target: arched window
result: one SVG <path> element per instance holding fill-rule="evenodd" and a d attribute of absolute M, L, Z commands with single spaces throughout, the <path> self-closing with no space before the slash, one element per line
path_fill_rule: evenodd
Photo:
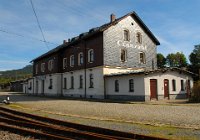
<path fill-rule="evenodd" d="M 78 65 L 82 65 L 83 63 L 83 53 L 81 51 L 78 55 Z"/>
<path fill-rule="evenodd" d="M 121 49 L 121 62 L 125 62 L 127 59 L 127 50 L 125 49 Z"/>
<path fill-rule="evenodd" d="M 142 44 L 142 34 L 139 32 L 137 32 L 136 35 L 136 43 Z"/>
<path fill-rule="evenodd" d="M 129 41 L 130 39 L 130 37 L 129 30 L 124 30 L 124 41 Z"/>
<path fill-rule="evenodd" d="M 90 63 L 94 61 L 94 50 L 92 49 L 91 48 L 88 52 L 88 62 L 90 62 Z"/>
<path fill-rule="evenodd" d="M 140 63 L 145 64 L 146 62 L 146 57 L 144 52 L 140 52 L 139 55 L 139 59 Z"/>
<path fill-rule="evenodd" d="M 71 55 L 70 58 L 70 66 L 73 67 L 74 65 L 74 55 Z"/>

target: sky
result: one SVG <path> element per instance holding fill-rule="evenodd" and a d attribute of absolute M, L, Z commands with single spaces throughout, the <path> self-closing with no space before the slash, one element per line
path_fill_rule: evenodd
<path fill-rule="evenodd" d="M 32 0 L 37 16 L 45 38 L 48 43 L 46 44 L 42 41 L 43 38 L 37 23 L 36 18 L 32 9 L 30 0 L 0 0 L 0 71 L 16 69 L 20 69 L 29 64 L 31 60 L 63 43 L 63 41 L 76 36 L 83 32 L 86 32 L 93 27 L 97 27 L 109 22 L 111 13 L 114 13 L 118 18 L 130 12 L 135 11 L 160 42 L 162 44 L 157 47 L 157 52 L 161 53 L 165 56 L 170 53 L 183 52 L 187 58 L 194 48 L 194 45 L 200 44 L 200 0 L 122 0 L 47 0 Z"/>

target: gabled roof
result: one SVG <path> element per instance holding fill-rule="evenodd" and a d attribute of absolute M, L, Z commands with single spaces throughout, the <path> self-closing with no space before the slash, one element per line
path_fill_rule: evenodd
<path fill-rule="evenodd" d="M 106 30 L 110 27 L 117 24 L 118 23 L 122 20 L 129 16 L 132 16 L 134 19 L 141 27 L 145 32 L 152 40 L 156 45 L 160 45 L 160 42 L 158 40 L 149 29 L 139 17 L 135 12 L 131 12 L 117 19 L 112 22 L 107 23 L 99 27 L 93 28 L 89 30 L 89 32 L 82 33 L 78 36 L 71 39 L 71 41 L 66 44 L 62 44 L 42 55 L 36 58 L 31 61 L 32 62 L 34 61 L 42 58 L 53 53 L 57 52 L 63 48 L 66 47 L 70 46 L 77 42 L 81 40 L 83 40 L 92 36 L 100 32 L 102 32 Z"/>

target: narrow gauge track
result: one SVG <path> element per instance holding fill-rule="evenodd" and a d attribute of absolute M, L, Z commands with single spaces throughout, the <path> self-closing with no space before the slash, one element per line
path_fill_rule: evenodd
<path fill-rule="evenodd" d="M 139 139 L 144 140 L 142 139 L 153 140 L 165 140 L 167 139 L 148 136 L 142 135 L 114 130 L 96 127 L 79 124 L 63 121 L 45 117 L 35 115 L 17 111 L 2 107 L 0 107 L 0 129 L 5 130 L 16 133 L 20 133 L 20 134 L 32 136 L 36 138 L 48 139 L 67 140 L 78 139 L 83 140 L 87 139 L 102 140 L 122 140 Z"/>

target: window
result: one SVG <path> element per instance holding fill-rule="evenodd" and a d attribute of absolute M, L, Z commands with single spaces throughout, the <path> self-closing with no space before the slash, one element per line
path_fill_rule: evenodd
<path fill-rule="evenodd" d="M 74 89 L 74 78 L 75 77 L 71 76 L 71 89 Z"/>
<path fill-rule="evenodd" d="M 49 85 L 49 89 L 52 89 L 53 87 L 53 80 L 51 78 L 49 82 L 50 84 Z"/>
<path fill-rule="evenodd" d="M 127 53 L 126 49 L 121 49 L 121 62 L 125 62 L 127 59 Z"/>
<path fill-rule="evenodd" d="M 64 78 L 64 87 L 63 85 L 64 89 L 67 89 L 67 78 Z"/>
<path fill-rule="evenodd" d="M 83 53 L 82 52 L 78 54 L 78 65 L 83 65 Z"/>
<path fill-rule="evenodd" d="M 172 91 L 176 91 L 176 82 L 173 78 L 172 83 Z"/>
<path fill-rule="evenodd" d="M 129 81 L 129 92 L 134 92 L 134 81 L 135 80 L 131 79 Z"/>
<path fill-rule="evenodd" d="M 79 87 L 80 89 L 83 88 L 83 76 L 81 74 L 79 78 L 80 78 L 80 83 Z"/>
<path fill-rule="evenodd" d="M 94 61 L 94 50 L 92 49 L 91 48 L 88 52 L 88 62 L 90 62 L 90 63 Z"/>
<path fill-rule="evenodd" d="M 29 83 L 29 88 L 27 89 L 31 90 L 32 88 L 32 82 Z"/>
<path fill-rule="evenodd" d="M 124 41 L 129 41 L 130 39 L 130 35 L 128 30 L 124 30 Z"/>
<path fill-rule="evenodd" d="M 41 66 L 41 72 L 44 72 L 45 70 L 45 63 L 42 63 Z"/>
<path fill-rule="evenodd" d="M 115 80 L 115 92 L 119 92 L 119 84 L 118 80 Z"/>
<path fill-rule="evenodd" d="M 181 91 L 184 91 L 184 80 L 181 80 Z"/>
<path fill-rule="evenodd" d="M 73 67 L 74 65 L 74 55 L 71 55 L 70 58 L 70 66 Z"/>
<path fill-rule="evenodd" d="M 137 32 L 136 35 L 136 43 L 142 44 L 142 36 L 140 32 Z"/>
<path fill-rule="evenodd" d="M 89 86 L 90 84 L 89 88 L 93 88 L 94 87 L 93 78 L 93 74 L 90 74 L 89 77 Z"/>
<path fill-rule="evenodd" d="M 48 61 L 48 69 L 50 72 L 53 68 L 53 60 L 54 59 Z"/>
<path fill-rule="evenodd" d="M 36 64 L 35 69 L 35 73 L 38 74 L 38 64 Z"/>
<path fill-rule="evenodd" d="M 64 70 L 67 66 L 67 58 L 63 58 L 63 68 Z"/>
<path fill-rule="evenodd" d="M 139 57 L 140 63 L 145 64 L 146 62 L 145 53 L 144 52 L 140 52 L 139 55 Z"/>

